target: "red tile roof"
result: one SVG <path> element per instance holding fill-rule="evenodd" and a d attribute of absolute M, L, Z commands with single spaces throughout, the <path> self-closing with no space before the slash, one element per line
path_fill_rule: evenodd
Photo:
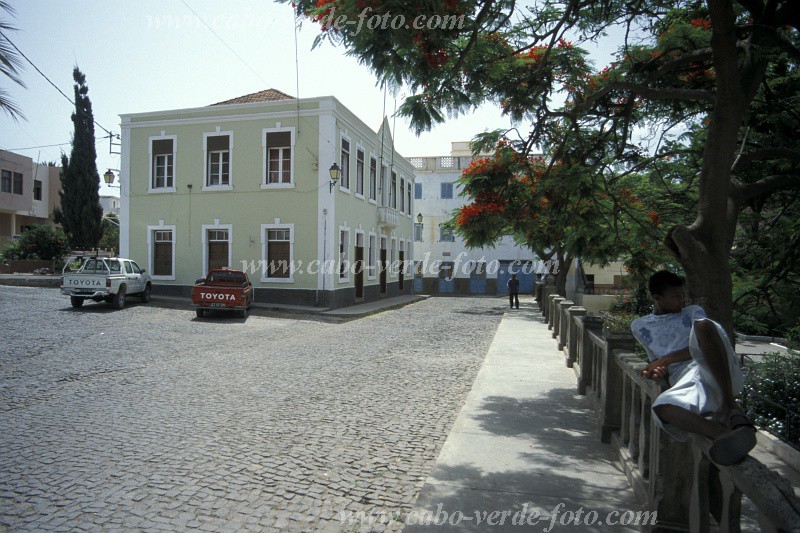
<path fill-rule="evenodd" d="M 211 104 L 211 106 L 247 103 L 287 100 L 293 100 L 293 97 L 275 89 L 268 89 L 266 90 L 249 94 L 228 100 Z"/>

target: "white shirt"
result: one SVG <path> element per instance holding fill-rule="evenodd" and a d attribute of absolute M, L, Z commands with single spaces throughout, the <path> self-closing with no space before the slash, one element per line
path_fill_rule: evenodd
<path fill-rule="evenodd" d="M 684 308 L 679 312 L 659 315 L 652 314 L 641 317 L 633 321 L 631 325 L 632 333 L 644 348 L 650 361 L 654 361 L 663 357 L 668 354 L 688 347 L 693 321 L 707 317 L 705 311 L 699 305 L 691 305 Z M 671 377 L 678 374 L 689 361 L 684 361 L 670 365 L 669 369 Z"/>

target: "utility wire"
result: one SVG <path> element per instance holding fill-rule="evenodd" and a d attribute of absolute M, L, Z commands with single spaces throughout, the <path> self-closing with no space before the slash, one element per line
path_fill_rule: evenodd
<path fill-rule="evenodd" d="M 37 67 L 17 46 L 1 29 L 0 34 L 32 67 L 63 96 L 75 107 L 75 102 L 68 96 Z M 94 124 L 111 136 L 116 135 L 104 127 L 95 120 L 93 120 Z"/>
<path fill-rule="evenodd" d="M 231 53 L 263 82 L 265 86 L 269 86 L 269 83 L 239 55 L 210 25 L 196 12 L 187 4 L 185 0 L 180 0 L 183 5 L 197 17 L 200 22 L 208 28 L 220 41 L 223 45 L 229 49 Z"/>
<path fill-rule="evenodd" d="M 5 150 L 12 151 L 19 151 L 35 149 L 41 148 L 52 147 L 62 146 L 71 144 L 71 142 L 67 142 L 63 143 L 53 144 L 19 148 L 9 148 Z"/>

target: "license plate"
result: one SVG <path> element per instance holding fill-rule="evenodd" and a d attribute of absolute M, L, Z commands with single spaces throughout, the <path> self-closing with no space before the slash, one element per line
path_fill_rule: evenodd
<path fill-rule="evenodd" d="M 226 304 L 222 303 L 210 303 L 209 306 L 212 307 L 218 308 L 222 308 L 226 307 Z"/>

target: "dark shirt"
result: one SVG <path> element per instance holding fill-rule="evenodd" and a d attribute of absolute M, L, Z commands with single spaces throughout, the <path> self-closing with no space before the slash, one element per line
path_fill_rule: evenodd
<path fill-rule="evenodd" d="M 508 286 L 509 293 L 514 294 L 519 292 L 519 280 L 517 279 L 510 279 L 507 283 L 507 288 Z"/>

